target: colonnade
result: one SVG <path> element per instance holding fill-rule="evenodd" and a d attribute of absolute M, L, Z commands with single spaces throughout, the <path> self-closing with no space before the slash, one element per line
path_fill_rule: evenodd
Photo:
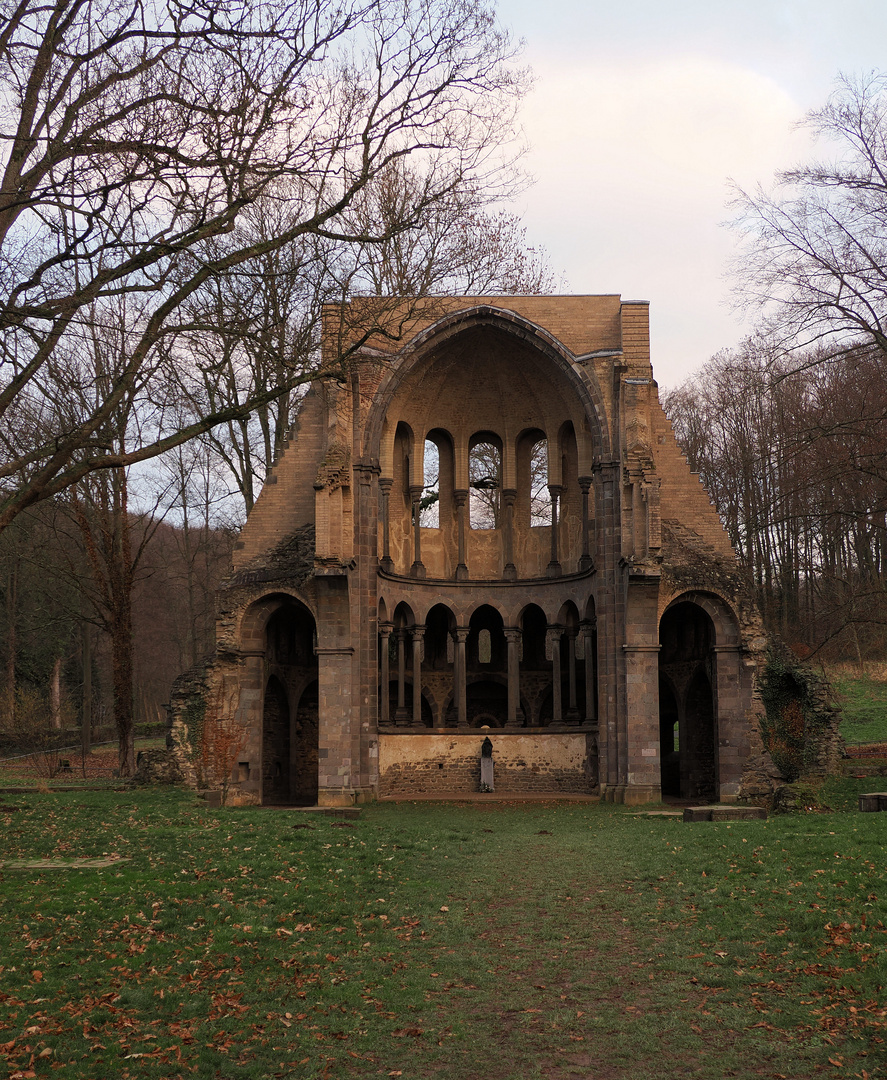
<path fill-rule="evenodd" d="M 589 723 L 597 720 L 596 670 L 594 632 L 594 618 L 581 621 L 578 627 L 551 625 L 546 629 L 545 656 L 551 663 L 552 723 Z M 419 624 L 397 627 L 392 623 L 380 623 L 380 666 L 381 708 L 379 720 L 381 726 L 425 727 L 422 717 L 422 667 L 426 627 Z M 521 662 L 522 633 L 521 628 L 507 627 L 502 630 L 506 645 L 507 667 L 507 707 L 506 722 L 508 726 L 526 725 L 526 718 L 521 719 Z M 468 728 L 468 668 L 467 645 L 471 627 L 457 627 L 451 630 L 453 682 L 452 699 L 456 705 L 457 728 Z M 396 645 L 397 703 L 392 716 L 390 698 L 391 673 L 390 644 L 393 635 Z M 578 701 L 577 664 L 584 664 L 584 701 Z M 408 651 L 412 663 L 411 702 L 407 703 L 407 677 Z M 566 661 L 566 703 L 562 686 L 564 652 Z M 493 669 L 486 674 L 501 674 Z"/>
<path fill-rule="evenodd" d="M 454 580 L 466 580 L 470 577 L 467 552 L 468 508 L 470 488 L 455 488 L 452 493 L 456 512 L 457 560 L 454 575 Z M 502 518 L 504 564 L 503 575 L 504 580 L 517 580 L 518 574 L 514 558 L 515 536 L 515 508 L 518 492 L 515 488 L 503 488 L 502 495 L 504 512 Z M 548 484 L 548 490 L 551 501 L 551 553 L 546 572 L 551 578 L 562 574 L 559 530 L 560 506 L 567 488 L 561 484 Z M 381 568 L 387 573 L 395 573 L 395 567 L 391 555 L 390 532 L 390 495 L 395 481 L 390 477 L 380 477 L 379 484 L 382 530 L 382 547 Z M 409 485 L 413 541 L 413 559 L 410 568 L 410 577 L 424 578 L 426 573 L 421 554 L 420 506 L 424 488 L 419 485 Z M 581 572 L 592 567 L 590 547 L 590 495 L 593 477 L 582 476 L 578 478 L 582 501 L 581 550 L 578 567 Z"/>

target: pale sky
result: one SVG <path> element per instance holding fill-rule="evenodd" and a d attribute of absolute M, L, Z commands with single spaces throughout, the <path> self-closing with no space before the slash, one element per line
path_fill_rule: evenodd
<path fill-rule="evenodd" d="M 794 127 L 808 110 L 825 103 L 838 73 L 859 74 L 887 68 L 887 5 L 879 0 L 749 0 L 727 3 L 722 0 L 638 0 L 619 6 L 586 0 L 498 0 L 499 20 L 526 43 L 524 59 L 537 75 L 537 87 L 522 109 L 523 128 L 531 148 L 524 164 L 537 182 L 517 203 L 531 242 L 546 247 L 555 272 L 563 271 L 571 293 L 620 293 L 624 299 L 650 300 L 654 373 L 661 385 L 675 386 L 721 348 L 735 345 L 749 330 L 732 310 L 727 268 L 736 237 L 722 225 L 732 216 L 728 204 L 730 179 L 744 187 L 769 186 L 775 171 L 816 154 L 808 134 Z"/>

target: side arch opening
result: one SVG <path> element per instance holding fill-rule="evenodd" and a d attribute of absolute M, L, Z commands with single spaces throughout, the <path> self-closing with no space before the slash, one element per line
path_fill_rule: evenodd
<path fill-rule="evenodd" d="M 318 664 L 314 649 L 316 631 L 313 616 L 301 604 L 291 601 L 282 605 L 269 619 L 265 631 L 265 684 L 262 721 L 262 803 L 266 805 L 315 805 L 318 794 Z"/>
<path fill-rule="evenodd" d="M 718 795 L 717 733 L 714 668 L 715 627 L 709 614 L 699 605 L 691 601 L 681 601 L 667 609 L 660 622 L 660 642 L 659 665 L 661 774 L 663 794 L 685 799 L 716 800 Z"/>

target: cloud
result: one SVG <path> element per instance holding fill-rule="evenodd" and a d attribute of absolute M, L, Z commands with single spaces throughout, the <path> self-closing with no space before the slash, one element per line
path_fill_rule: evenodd
<path fill-rule="evenodd" d="M 745 187 L 769 183 L 775 171 L 810 155 L 809 135 L 792 129 L 804 111 L 776 81 L 753 70 L 712 59 L 685 55 L 633 64 L 595 61 L 570 67 L 534 63 L 540 83 L 523 110 L 523 122 L 532 150 L 528 163 L 538 182 L 526 197 L 526 219 L 531 235 L 546 244 L 556 269 L 563 267 L 576 292 L 620 292 L 626 297 L 651 299 L 654 325 L 660 325 L 659 366 L 666 365 L 669 383 L 703 362 L 712 351 L 735 342 L 740 333 L 723 303 L 729 289 L 722 276 L 734 239 L 720 224 L 727 218 L 728 178 Z"/>

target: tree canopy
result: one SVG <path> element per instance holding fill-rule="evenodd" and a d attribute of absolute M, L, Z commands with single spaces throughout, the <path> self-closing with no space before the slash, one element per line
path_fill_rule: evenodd
<path fill-rule="evenodd" d="M 740 301 L 761 309 L 769 330 L 786 346 L 874 344 L 883 351 L 887 343 L 887 74 L 872 74 L 864 78 L 841 77 L 826 106 L 809 114 L 805 124 L 822 140 L 830 157 L 780 172 L 774 191 L 739 192 L 737 224 L 746 238 L 736 259 L 736 276 Z"/>
<path fill-rule="evenodd" d="M 28 506 L 59 493 L 96 469 L 128 465 L 163 452 L 202 432 L 250 413 L 311 376 L 303 354 L 278 377 L 214 403 L 205 389 L 219 356 L 191 349 L 203 317 L 195 299 L 230 274 L 298 242 L 314 258 L 311 245 L 382 246 L 439 215 L 442 204 L 471 197 L 478 208 L 514 183 L 513 114 L 528 79 L 514 63 L 514 48 L 482 0 L 293 0 L 289 3 L 236 0 L 229 4 L 167 0 L 0 0 L 0 530 Z M 378 188 L 390 183 L 393 168 L 410 177 L 394 215 L 366 214 Z M 275 228 L 243 227 L 258 206 Z M 134 418 L 121 442 L 118 424 L 121 410 Z M 192 407 L 182 410 L 182 391 Z"/>

